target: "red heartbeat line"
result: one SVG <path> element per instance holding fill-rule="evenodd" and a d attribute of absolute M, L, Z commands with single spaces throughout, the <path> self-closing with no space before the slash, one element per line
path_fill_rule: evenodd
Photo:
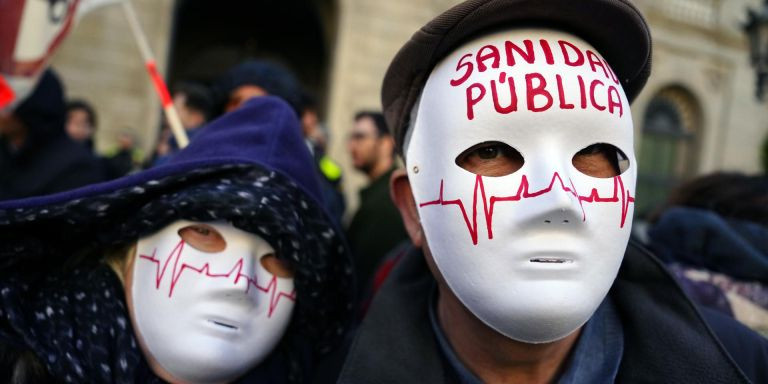
<path fill-rule="evenodd" d="M 594 187 L 588 196 L 579 195 L 570 179 L 570 187 L 566 186 L 559 174 L 555 172 L 548 187 L 534 192 L 529 192 L 529 184 L 527 176 L 523 175 L 520 185 L 516 194 L 509 196 L 490 196 L 490 203 L 486 196 L 482 176 L 477 174 L 474 189 L 474 193 L 472 205 L 472 222 L 468 216 L 464 204 L 461 199 L 449 200 L 443 200 L 443 180 L 441 180 L 438 199 L 419 204 L 419 207 L 434 205 L 458 205 L 474 245 L 478 243 L 477 211 L 478 189 L 480 192 L 483 204 L 483 211 L 485 215 L 488 239 L 493 239 L 492 222 L 493 213 L 496 202 L 517 201 L 523 199 L 536 197 L 552 191 L 555 181 L 559 181 L 560 187 L 564 192 L 569 193 L 577 198 L 582 211 L 582 220 L 586 222 L 586 214 L 582 203 L 621 203 L 621 218 L 620 227 L 623 228 L 628 214 L 628 206 L 636 200 L 630 195 L 630 191 L 624 189 L 624 184 L 621 176 L 613 176 L 614 186 L 613 196 L 604 198 L 599 196 L 598 190 Z"/>
<path fill-rule="evenodd" d="M 173 264 L 171 275 L 171 282 L 169 290 L 168 297 L 172 297 L 175 287 L 182 274 L 186 270 L 191 270 L 206 277 L 215 278 L 229 278 L 233 275 L 235 276 L 233 284 L 237 284 L 242 277 L 248 281 L 245 292 L 248 293 L 252 285 L 260 291 L 270 295 L 270 302 L 268 316 L 270 318 L 281 297 L 284 297 L 295 302 L 295 290 L 290 293 L 282 291 L 277 292 L 277 277 L 273 275 L 268 285 L 263 287 L 259 285 L 256 278 L 252 278 L 242 272 L 244 262 L 242 258 L 236 263 L 229 272 L 221 274 L 210 272 L 209 263 L 205 263 L 202 267 L 195 267 L 183 262 L 179 268 L 179 261 L 184 247 L 185 241 L 181 240 L 170 253 L 160 269 L 161 261 L 155 258 L 156 249 L 154 249 L 152 255 L 140 255 L 140 258 L 145 259 L 156 264 L 156 289 L 160 290 L 160 286 L 172 258 Z"/>

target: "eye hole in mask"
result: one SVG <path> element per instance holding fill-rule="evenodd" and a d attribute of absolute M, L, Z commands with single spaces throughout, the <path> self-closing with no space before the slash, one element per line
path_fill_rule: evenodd
<path fill-rule="evenodd" d="M 178 235 L 183 239 L 185 243 L 200 251 L 209 253 L 220 252 L 226 249 L 227 244 L 224 238 L 216 229 L 211 226 L 203 224 L 194 224 L 182 228 L 178 231 Z"/>
<path fill-rule="evenodd" d="M 456 159 L 456 164 L 462 168 L 472 173 L 483 176 L 497 177 L 504 176 L 511 174 L 522 168 L 524 161 L 523 156 L 515 149 L 504 143 L 496 141 L 487 141 L 473 146 L 462 152 Z"/>
<path fill-rule="evenodd" d="M 295 272 L 292 266 L 288 261 L 284 260 L 278 259 L 274 253 L 270 253 L 262 257 L 260 261 L 261 265 L 269 272 L 274 275 L 278 277 L 285 278 L 291 278 L 295 276 Z"/>
<path fill-rule="evenodd" d="M 610 144 L 604 143 L 597 143 L 586 147 L 575 154 L 572 159 L 572 163 L 575 168 L 586 175 L 598 178 L 610 178 L 624 173 L 629 167 L 629 161 L 626 155 L 618 148 Z"/>

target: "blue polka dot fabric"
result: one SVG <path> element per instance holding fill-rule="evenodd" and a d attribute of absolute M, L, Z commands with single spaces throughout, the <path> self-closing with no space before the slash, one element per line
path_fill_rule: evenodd
<path fill-rule="evenodd" d="M 325 217 L 318 204 L 304 195 L 291 180 L 275 172 L 248 165 L 227 165 L 191 172 L 184 176 L 149 181 L 145 184 L 61 204 L 0 211 L 4 224 L 0 224 L 0 258 L 5 264 L 2 270 L 11 276 L 25 276 L 24 283 L 16 283 L 20 277 L 12 278 L 2 289 L 13 292 L 13 297 L 22 297 L 33 290 L 37 296 L 32 307 L 21 300 L 3 301 L 5 315 L 28 320 L 25 324 L 68 323 L 48 316 L 48 312 L 65 310 L 60 304 L 87 304 L 92 306 L 72 308 L 79 314 L 124 312 L 122 291 L 104 290 L 101 309 L 89 295 L 89 301 L 78 300 L 87 292 L 70 287 L 60 287 L 61 292 L 71 292 L 67 297 L 48 288 L 51 284 L 61 286 L 61 281 L 39 281 L 40 276 L 56 275 L 70 264 L 87 263 L 104 256 L 99 250 L 126 245 L 179 219 L 198 221 L 229 221 L 236 227 L 263 237 L 274 247 L 279 258 L 289 260 L 296 270 L 295 281 L 297 293 L 296 309 L 287 336 L 309 342 L 320 356 L 330 351 L 344 333 L 352 306 L 353 278 L 346 247 L 339 233 Z M 15 330 L 51 370 L 63 364 L 71 369 L 66 373 L 74 378 L 83 367 L 79 362 L 60 361 L 68 356 L 50 352 L 54 346 L 39 343 L 39 339 L 48 340 L 32 328 L 24 335 L 24 325 L 16 325 Z M 119 343 L 116 350 L 135 348 L 133 341 L 109 339 L 115 332 L 115 327 L 105 328 L 93 323 L 92 330 L 102 337 L 99 342 Z M 68 338 L 70 328 L 55 328 L 60 343 L 99 345 L 84 339 L 77 340 Z M 66 279 L 73 285 L 105 284 L 105 277 L 82 276 L 82 280 Z M 111 372 L 123 363 L 103 363 Z M 118 325 L 124 323 L 122 316 L 113 319 Z M 88 317 L 78 317 L 76 321 L 93 321 Z M 56 310 L 51 303 L 60 305 Z"/>
<path fill-rule="evenodd" d="M 102 383 L 133 383 L 142 358 L 132 331 L 127 311 L 121 297 L 123 293 L 115 275 L 106 265 L 90 270 L 75 269 L 63 274 L 46 277 L 35 285 L 16 278 L 4 279 L 0 285 L 0 315 L 9 325 L 0 329 L 0 340 L 22 343 L 33 351 L 48 370 L 49 374 L 65 383 L 97 382 Z"/>

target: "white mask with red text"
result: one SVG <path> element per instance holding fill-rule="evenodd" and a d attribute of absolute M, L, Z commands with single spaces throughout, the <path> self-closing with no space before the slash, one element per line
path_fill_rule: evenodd
<path fill-rule="evenodd" d="M 267 357 L 282 337 L 289 323 L 295 303 L 294 279 L 274 276 L 264 268 L 260 259 L 275 252 L 267 242 L 258 236 L 242 231 L 229 224 L 209 223 L 202 224 L 183 220 L 172 223 L 155 234 L 139 239 L 131 279 L 127 283 L 131 291 L 133 311 L 131 315 L 143 351 L 177 380 L 194 383 L 215 383 L 233 380 L 245 373 Z"/>
<path fill-rule="evenodd" d="M 588 320 L 605 297 L 618 272 L 629 237 L 634 204 L 636 169 L 633 148 L 633 126 L 628 100 L 613 71 L 595 49 L 580 38 L 562 32 L 539 29 L 517 29 L 485 35 L 455 50 L 435 67 L 423 90 L 405 151 L 409 177 L 426 239 L 437 267 L 455 296 L 480 320 L 506 337 L 528 343 L 552 342 L 568 336 Z M 519 170 L 502 176 L 479 176 L 457 165 L 457 158 L 475 145 L 488 142 L 507 145 L 521 154 L 524 162 Z M 574 155 L 596 143 L 620 150 L 625 157 L 617 159 L 619 176 L 600 178 L 578 170 L 573 163 Z"/>

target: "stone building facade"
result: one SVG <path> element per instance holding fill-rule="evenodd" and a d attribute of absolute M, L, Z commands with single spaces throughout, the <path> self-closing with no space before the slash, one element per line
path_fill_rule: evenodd
<path fill-rule="evenodd" d="M 365 181 L 350 167 L 344 142 L 355 112 L 361 109 L 379 109 L 380 82 L 391 59 L 411 34 L 436 14 L 459 2 L 455 0 L 277 0 L 215 2 L 203 0 L 133 0 L 161 70 L 171 84 L 185 78 L 209 83 L 230 65 L 249 57 L 267 57 L 289 66 L 318 98 L 331 138 L 329 152 L 345 169 L 345 190 L 353 209 L 356 203 L 356 191 Z M 759 144 L 768 134 L 768 106 L 754 98 L 754 73 L 749 64 L 746 38 L 741 29 L 748 5 L 756 9 L 760 0 L 635 0 L 651 26 L 654 42 L 653 75 L 633 106 L 640 171 L 640 196 L 648 196 L 648 202 L 660 199 L 672 184 L 692 176 L 717 170 L 732 170 L 752 173 L 760 171 Z M 52 62 L 67 84 L 70 96 L 86 98 L 96 106 L 101 118 L 96 148 L 107 150 L 117 131 L 129 129 L 136 133 L 146 151 L 151 150 L 162 118 L 161 110 L 120 6 L 105 6 L 85 16 Z M 638 204 L 639 212 L 651 207 Z"/>

